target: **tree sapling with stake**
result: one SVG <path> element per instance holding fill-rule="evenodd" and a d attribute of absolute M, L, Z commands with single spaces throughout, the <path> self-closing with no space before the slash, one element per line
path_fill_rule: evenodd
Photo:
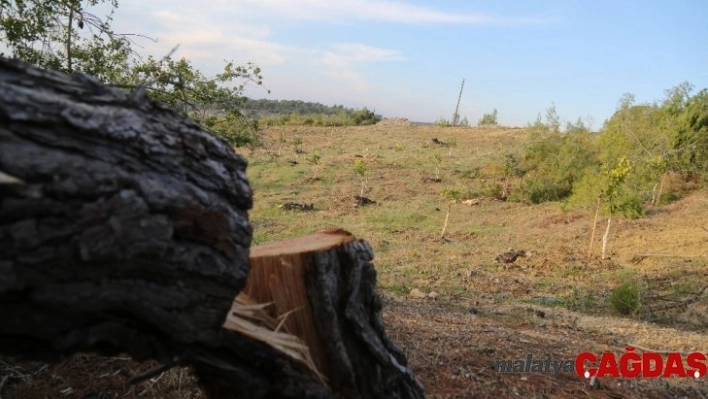
<path fill-rule="evenodd" d="M 632 170 L 632 163 L 624 156 L 614 168 L 603 167 L 603 174 L 607 177 L 607 182 L 601 198 L 608 204 L 608 217 L 606 230 L 602 240 L 602 259 L 606 259 L 606 250 L 609 239 L 610 228 L 613 215 L 622 211 L 628 204 L 620 200 L 621 187 L 629 174 Z"/>
<path fill-rule="evenodd" d="M 440 175 L 440 167 L 442 163 L 442 159 L 443 159 L 441 154 L 436 152 L 433 156 L 435 161 L 435 165 L 436 169 L 435 174 L 436 175 L 435 180 L 439 182 L 441 180 Z"/>
<path fill-rule="evenodd" d="M 357 159 L 354 163 L 354 167 L 356 174 L 360 177 L 361 181 L 361 189 L 360 196 L 363 197 L 365 191 L 367 178 L 366 175 L 368 170 L 366 165 L 362 159 Z"/>
<path fill-rule="evenodd" d="M 457 189 L 446 189 L 440 194 L 448 200 L 448 205 L 444 223 L 440 238 L 441 239 L 445 239 L 445 234 L 448 224 L 452 206 L 462 200 L 462 194 L 461 190 Z"/>

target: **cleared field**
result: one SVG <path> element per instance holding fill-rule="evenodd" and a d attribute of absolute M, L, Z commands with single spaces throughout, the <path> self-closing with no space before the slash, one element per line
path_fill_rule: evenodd
<path fill-rule="evenodd" d="M 427 292 L 434 290 L 445 298 L 472 298 L 499 303 L 554 299 L 589 313 L 606 313 L 605 299 L 610 289 L 630 279 L 638 279 L 647 284 L 667 282 L 688 292 L 699 291 L 707 274 L 708 238 L 708 201 L 705 191 L 694 192 L 676 203 L 647 210 L 648 217 L 633 221 L 618 219 L 613 223 L 609 248 L 609 259 L 599 260 L 600 240 L 605 227 L 603 219 L 598 225 L 592 256 L 587 257 L 595 209 L 568 209 L 561 203 L 531 205 L 495 200 L 505 182 L 500 170 L 505 152 L 518 152 L 527 139 L 525 131 L 518 129 L 444 129 L 431 127 L 375 126 L 354 128 L 281 128 L 266 131 L 267 149 L 245 154 L 250 160 L 248 175 L 255 192 L 255 206 L 251 213 L 256 244 L 282 239 L 331 227 L 341 227 L 371 242 L 376 252 L 380 287 L 389 293 L 404 295 L 417 288 Z M 513 264 L 498 263 L 496 257 L 510 248 L 527 252 Z M 450 201 L 442 194 L 454 190 L 473 202 L 452 204 L 448 218 L 447 213 Z M 361 194 L 362 179 L 365 183 L 364 196 L 377 203 L 369 206 L 356 206 L 355 196 Z M 291 201 L 313 206 L 313 210 L 305 212 L 283 209 Z M 361 162 L 366 169 L 363 178 L 356 171 L 355 162 Z M 441 234 L 447 216 L 448 223 L 444 239 Z M 649 286 L 650 290 L 662 290 L 667 287 Z M 705 326 L 705 319 L 695 327 Z M 434 144 L 433 139 L 446 144 Z"/>
<path fill-rule="evenodd" d="M 577 381 L 564 382 L 553 377 L 539 380 L 510 380 L 489 370 L 494 359 L 524 357 L 528 351 L 541 356 L 553 352 L 571 357 L 585 350 L 620 351 L 629 344 L 660 350 L 708 351 L 708 337 L 704 334 L 708 319 L 708 298 L 704 297 L 685 307 L 657 306 L 663 297 L 681 303 L 701 292 L 708 280 L 708 192 L 694 192 L 674 204 L 649 209 L 644 219 L 613 221 L 608 260 L 599 258 L 604 219 L 599 224 L 591 257 L 587 257 L 595 210 L 569 209 L 559 203 L 532 205 L 494 200 L 505 183 L 500 169 L 504 154 L 519 151 L 528 138 L 524 129 L 459 129 L 407 126 L 377 126 L 353 128 L 280 128 L 266 131 L 267 150 L 246 155 L 251 162 L 248 173 L 255 192 L 255 206 L 251 214 L 257 243 L 278 240 L 331 227 L 342 227 L 371 242 L 375 250 L 380 289 L 391 299 L 386 314 L 392 334 L 405 347 L 431 395 L 453 397 L 514 396 L 518 393 L 560 396 Z M 646 300 L 642 313 L 632 320 L 613 316 L 608 301 L 612 289 L 627 281 L 637 281 Z M 442 193 L 455 189 L 473 203 L 452 205 L 444 238 L 441 234 L 450 202 Z M 496 257 L 510 248 L 528 253 L 512 264 L 499 263 Z M 314 206 L 314 210 L 304 212 L 281 209 L 290 201 Z M 360 194 L 364 180 L 364 196 L 377 203 L 369 206 L 356 206 L 355 196 Z M 667 394 L 630 389 L 621 394 L 636 397 Z M 413 289 L 436 296 L 436 300 L 411 298 Z M 474 372 L 461 372 L 465 365 L 492 373 L 482 378 Z M 493 382 L 501 379 L 513 388 L 491 389 Z M 356 162 L 365 164 L 364 177 L 357 173 Z M 661 325 L 637 320 L 651 318 Z"/>
<path fill-rule="evenodd" d="M 256 245 L 335 227 L 342 228 L 371 243 L 375 251 L 379 286 L 386 303 L 384 316 L 390 336 L 405 350 L 412 365 L 431 397 L 695 397 L 708 396 L 705 381 L 643 381 L 638 386 L 605 379 L 594 389 L 573 375 L 500 374 L 493 370 L 494 360 L 526 358 L 527 353 L 539 358 L 571 359 L 583 351 L 623 351 L 628 344 L 661 351 L 708 352 L 708 296 L 699 294 L 708 281 L 708 190 L 696 191 L 671 204 L 650 209 L 646 217 L 633 221 L 617 219 L 613 222 L 608 260 L 598 258 L 604 223 L 599 224 L 592 256 L 587 255 L 595 210 L 567 208 L 559 203 L 532 205 L 495 200 L 505 183 L 500 170 L 504 153 L 519 151 L 528 138 L 523 129 L 468 129 L 381 125 L 349 128 L 282 127 L 265 130 L 265 149 L 241 151 L 249 160 L 248 176 L 254 191 L 255 206 L 250 214 Z M 35 363 L 0 363 L 13 377 L 2 393 L 4 397 L 52 397 L 66 387 L 99 397 L 125 394 L 146 397 L 197 397 L 201 395 L 184 369 L 174 369 L 157 379 L 130 386 L 125 382 L 148 367 L 126 360 L 79 356 L 46 369 Z M 642 291 L 643 311 L 631 319 L 614 316 L 607 301 L 613 289 L 627 281 L 636 281 Z M 508 265 L 495 259 L 510 248 L 527 253 Z M 451 204 L 443 193 L 453 190 L 472 202 Z M 355 197 L 363 192 L 375 204 L 359 206 Z M 98 368 L 108 377 L 87 379 Z M 446 235 L 440 237 L 447 216 Z"/>

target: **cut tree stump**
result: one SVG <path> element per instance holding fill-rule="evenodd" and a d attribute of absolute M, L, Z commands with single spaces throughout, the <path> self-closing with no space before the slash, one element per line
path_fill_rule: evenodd
<path fill-rule="evenodd" d="M 297 355 L 338 394 L 348 398 L 424 398 L 424 390 L 408 367 L 405 356 L 390 340 L 385 333 L 381 316 L 381 302 L 375 291 L 376 273 L 372 263 L 373 252 L 369 244 L 342 230 L 330 230 L 320 233 L 251 248 L 251 270 L 246 287 L 241 294 L 258 303 L 270 304 L 270 315 L 285 332 L 300 338 L 307 349 Z M 225 327 L 231 328 L 228 318 Z"/>
<path fill-rule="evenodd" d="M 105 86 L 90 76 L 41 70 L 24 63 L 0 58 L 0 354 L 52 361 L 85 350 L 111 355 L 124 352 L 139 360 L 155 359 L 166 365 L 191 365 L 210 397 L 256 398 L 423 397 L 423 391 L 405 364 L 405 358 L 386 337 L 381 321 L 370 247 L 351 237 L 308 257 L 306 287 L 320 345 L 312 344 L 313 335 L 303 334 L 316 356 L 298 359 L 294 335 L 273 333 L 273 328 L 261 328 L 246 316 L 259 308 L 237 297 L 248 282 L 252 233 L 247 212 L 252 206 L 252 193 L 245 175 L 246 161 L 224 142 L 162 105 L 145 97 Z M 239 333 L 222 328 L 227 318 L 240 326 Z M 287 285 L 272 289 L 288 292 Z"/>

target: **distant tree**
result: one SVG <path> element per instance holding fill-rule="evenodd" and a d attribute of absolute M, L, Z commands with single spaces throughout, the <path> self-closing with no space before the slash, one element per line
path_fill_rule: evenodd
<path fill-rule="evenodd" d="M 320 103 L 306 102 L 299 100 L 248 99 L 240 107 L 245 116 L 259 119 L 262 124 L 267 126 L 278 125 L 338 126 L 371 125 L 379 122 L 383 117 L 365 107 L 361 109 L 346 108 L 341 105 L 326 106 Z"/>
<path fill-rule="evenodd" d="M 606 179 L 600 198 L 607 204 L 608 219 L 605 233 L 602 240 L 602 259 L 606 259 L 606 250 L 609 238 L 612 216 L 619 213 L 626 214 L 641 214 L 641 205 L 630 197 L 629 201 L 624 198 L 622 191 L 623 182 L 632 170 L 632 164 L 628 159 L 623 157 L 618 162 L 614 167 L 603 167 L 603 175 Z"/>
<path fill-rule="evenodd" d="M 382 119 L 381 116 L 376 114 L 375 111 L 370 111 L 366 107 L 356 112 L 353 117 L 355 125 L 372 125 L 378 123 Z"/>
<path fill-rule="evenodd" d="M 678 85 L 670 89 L 665 90 L 665 98 L 661 105 L 671 114 L 676 115 L 680 114 L 685 108 L 691 98 L 691 93 L 695 86 L 688 82 L 683 82 Z"/>
<path fill-rule="evenodd" d="M 299 100 L 282 100 L 260 99 L 249 99 L 242 107 L 243 112 L 248 115 L 259 118 L 265 117 L 282 116 L 296 112 L 302 115 L 311 115 L 320 114 L 330 116 L 337 115 L 343 113 L 355 113 L 361 110 L 350 108 L 346 108 L 342 105 L 335 105 L 329 106 L 316 102 L 307 102 Z"/>
<path fill-rule="evenodd" d="M 556 133 L 560 131 L 560 118 L 557 113 L 555 103 L 552 103 L 550 107 L 546 110 L 546 125 L 551 131 Z"/>
<path fill-rule="evenodd" d="M 452 118 L 451 122 L 451 126 L 457 126 L 460 120 L 460 115 L 458 112 L 454 112 Z"/>
<path fill-rule="evenodd" d="M 482 118 L 478 121 L 478 125 L 481 126 L 497 126 L 498 122 L 497 117 L 498 113 L 497 109 L 494 109 L 492 113 L 487 113 L 483 114 Z"/>
<path fill-rule="evenodd" d="M 562 200 L 567 198 L 573 191 L 574 185 L 583 178 L 587 171 L 597 167 L 598 163 L 594 141 L 594 137 L 581 121 L 575 124 L 568 124 L 567 131 L 562 133 L 552 125 L 543 124 L 540 114 L 535 123 L 529 125 L 531 139 L 529 144 L 523 150 L 517 166 L 519 175 L 523 176 L 523 181 L 518 189 L 511 198 L 523 200 L 533 203 Z"/>
<path fill-rule="evenodd" d="M 690 174 L 701 176 L 704 181 L 708 182 L 708 89 L 704 89 L 687 101 L 685 108 L 679 115 L 681 125 L 674 141 L 673 146 L 677 151 L 677 161 L 684 171 Z"/>
<path fill-rule="evenodd" d="M 701 176 L 706 179 L 708 162 L 701 154 L 708 144 L 702 131 L 701 123 L 702 105 L 706 100 L 701 93 L 691 97 L 692 84 L 685 82 L 665 91 L 666 95 L 663 101 L 650 104 L 634 104 L 634 95 L 626 94 L 620 99 L 617 111 L 606 123 L 598 138 L 600 162 L 608 162 L 624 156 L 630 158 L 633 164 L 633 172 L 625 179 L 629 185 L 647 201 L 654 205 L 660 201 L 664 187 L 664 181 L 668 171 L 685 176 Z"/>
<path fill-rule="evenodd" d="M 451 121 L 448 120 L 443 117 L 439 117 L 435 122 L 434 125 L 440 127 L 451 127 L 452 125 Z"/>

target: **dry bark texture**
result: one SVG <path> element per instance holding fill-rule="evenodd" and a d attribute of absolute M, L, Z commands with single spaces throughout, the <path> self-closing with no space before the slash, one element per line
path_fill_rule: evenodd
<path fill-rule="evenodd" d="M 356 240 L 335 249 L 314 254 L 312 260 L 314 265 L 308 269 L 307 288 L 317 327 L 327 354 L 328 372 L 332 377 L 332 384 L 337 392 L 348 393 L 355 398 L 425 398 L 423 388 L 410 369 L 404 354 L 389 338 L 385 332 L 381 316 L 382 304 L 376 292 L 376 272 L 372 262 L 374 255 L 371 247 L 366 241 Z"/>
<path fill-rule="evenodd" d="M 109 345 L 116 340 L 129 341 L 132 329 L 155 334 L 176 342 L 200 342 L 204 331 L 217 331 L 234 297 L 246 282 L 251 231 L 246 212 L 252 205 L 251 191 L 245 176 L 246 162 L 224 143 L 160 105 L 105 86 L 84 75 L 67 76 L 4 60 L 0 64 L 0 171 L 22 181 L 0 186 L 0 314 L 5 316 L 0 330 L 2 350 L 74 351 L 87 344 Z M 131 348 L 134 353 L 161 357 L 161 345 Z"/>

